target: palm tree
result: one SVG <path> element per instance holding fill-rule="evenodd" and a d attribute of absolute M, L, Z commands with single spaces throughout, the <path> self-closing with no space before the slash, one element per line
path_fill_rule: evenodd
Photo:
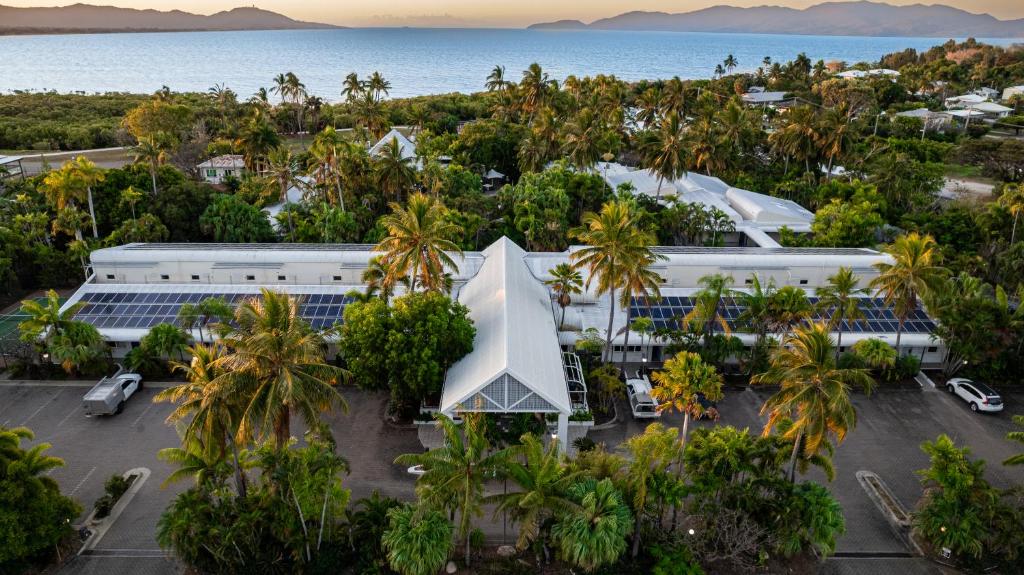
<path fill-rule="evenodd" d="M 857 341 L 854 345 L 853 350 L 854 354 L 870 367 L 876 369 L 882 369 L 894 367 L 897 357 L 896 352 L 894 348 L 883 340 L 876 338 L 868 338 Z"/>
<path fill-rule="evenodd" d="M 769 329 L 769 320 L 770 302 L 776 290 L 774 280 L 770 278 L 767 284 L 762 284 L 759 277 L 756 273 L 752 273 L 748 282 L 750 286 L 749 290 L 742 292 L 737 291 L 732 294 L 741 301 L 743 310 L 737 318 L 737 323 L 756 335 L 755 348 L 760 346 L 764 341 Z"/>
<path fill-rule="evenodd" d="M 139 163 L 147 163 L 151 178 L 151 190 L 154 196 L 157 194 L 157 169 L 167 160 L 167 154 L 163 145 L 154 136 L 143 136 L 138 138 L 138 144 L 133 148 L 134 162 Z"/>
<path fill-rule="evenodd" d="M 898 238 L 883 250 L 893 258 L 892 263 L 882 261 L 873 265 L 879 274 L 868 284 L 884 299 L 887 306 L 891 306 L 898 322 L 895 346 L 899 354 L 903 327 L 907 318 L 917 310 L 919 297 L 925 296 L 938 290 L 947 274 L 947 270 L 938 265 L 941 255 L 935 242 L 930 235 L 922 236 L 915 232 Z"/>
<path fill-rule="evenodd" d="M 633 530 L 633 518 L 621 494 L 615 487 L 611 479 L 606 478 L 599 481 L 592 478 L 588 478 L 569 487 L 567 497 L 577 505 L 573 510 L 561 514 L 551 529 L 552 537 L 562 559 L 581 568 L 588 573 L 602 566 L 615 563 L 626 549 L 626 539 Z"/>
<path fill-rule="evenodd" d="M 659 401 L 659 411 L 672 410 L 683 414 L 683 426 L 679 435 L 678 456 L 676 462 L 676 477 L 680 478 L 683 471 L 683 455 L 691 416 L 698 419 L 707 413 L 706 403 L 719 402 L 723 396 L 722 390 L 723 380 L 713 365 L 705 363 L 698 353 L 682 351 L 666 361 L 662 369 L 652 374 L 652 379 L 655 384 L 650 394 Z M 672 528 L 675 528 L 678 508 L 673 510 Z"/>
<path fill-rule="evenodd" d="M 677 457 L 678 430 L 674 428 L 665 428 L 660 422 L 648 425 L 644 433 L 630 437 L 625 443 L 625 447 L 630 456 L 626 473 L 626 482 L 633 497 L 632 504 L 635 524 L 634 525 L 631 557 L 635 558 L 639 555 L 642 521 L 648 506 L 652 478 L 664 472 Z"/>
<path fill-rule="evenodd" d="M 998 200 L 999 204 L 1005 207 L 1014 218 L 1011 233 L 1010 245 L 1015 243 L 1016 230 L 1020 214 L 1024 211 L 1024 185 L 1008 183 L 1003 186 L 1003 191 Z"/>
<path fill-rule="evenodd" d="M 642 143 L 641 152 L 642 164 L 658 176 L 659 180 L 657 195 L 660 200 L 661 186 L 665 180 L 673 181 L 686 174 L 686 145 L 685 128 L 679 114 L 673 111 L 665 115 L 655 130 L 651 131 Z"/>
<path fill-rule="evenodd" d="M 288 79 L 287 75 L 283 73 L 278 73 L 273 80 L 274 86 L 270 91 L 279 95 L 281 99 L 281 103 L 284 104 L 287 98 L 289 90 L 288 83 Z"/>
<path fill-rule="evenodd" d="M 414 506 L 407 504 L 387 510 L 388 527 L 380 541 L 387 554 L 388 565 L 401 575 L 435 575 L 441 570 L 448 558 L 452 548 L 452 524 L 441 512 L 422 506 Z"/>
<path fill-rule="evenodd" d="M 132 215 L 133 224 L 137 223 L 135 208 L 137 202 L 143 198 L 143 192 L 135 190 L 133 186 L 130 186 L 121 192 L 120 197 L 121 202 L 129 204 Z M 136 226 L 133 225 L 133 233 Z"/>
<path fill-rule="evenodd" d="M 488 91 L 503 91 L 507 85 L 507 81 L 505 79 L 505 66 L 496 65 L 488 76 L 485 86 Z"/>
<path fill-rule="evenodd" d="M 725 73 L 725 68 L 721 65 L 723 64 L 716 64 L 716 66 L 714 70 L 714 74 L 716 78 L 721 78 Z"/>
<path fill-rule="evenodd" d="M 424 289 L 440 291 L 443 287 L 446 268 L 454 272 L 458 272 L 458 266 L 448 251 L 461 256 L 462 251 L 450 238 L 455 237 L 457 227 L 443 218 L 444 208 L 440 203 L 421 193 L 414 193 L 409 199 L 405 208 L 396 203 L 391 203 L 392 213 L 382 218 L 382 223 L 389 235 L 376 245 L 374 250 L 382 253 L 382 261 L 394 283 L 401 277 L 409 277 L 410 291 L 415 291 L 417 284 L 422 285 Z"/>
<path fill-rule="evenodd" d="M 86 188 L 83 181 L 77 174 L 73 163 L 69 163 L 58 170 L 49 172 L 43 180 L 40 190 L 46 198 L 48 203 L 53 206 L 58 213 L 58 221 L 65 213 L 68 217 L 64 225 L 54 225 L 55 232 L 59 227 L 72 230 L 76 241 L 82 241 L 81 225 L 77 206 L 86 196 Z"/>
<path fill-rule="evenodd" d="M 560 331 L 564 326 L 565 310 L 571 303 L 571 296 L 582 293 L 583 280 L 580 272 L 567 263 L 561 263 L 549 270 L 549 274 L 553 277 L 549 280 L 545 280 L 545 284 L 551 287 L 556 296 L 556 301 L 561 309 L 561 316 L 559 324 Z"/>
<path fill-rule="evenodd" d="M 285 204 L 284 209 L 287 215 L 288 231 L 288 241 L 294 241 L 294 232 L 292 211 L 288 192 L 291 187 L 296 184 L 296 179 L 298 172 L 298 162 L 287 146 L 280 146 L 270 151 L 267 157 L 267 169 L 265 174 L 271 184 L 276 186 L 279 200 Z"/>
<path fill-rule="evenodd" d="M 472 530 L 472 516 L 480 516 L 484 493 L 483 484 L 486 478 L 494 475 L 502 467 L 504 454 L 490 452 L 490 445 L 486 438 L 486 423 L 481 413 L 464 413 L 464 423 L 461 427 L 444 414 L 436 413 L 435 418 L 444 438 L 443 446 L 423 453 L 405 454 L 396 458 L 395 463 L 402 465 L 421 465 L 424 472 L 417 481 L 417 492 L 422 502 L 436 507 L 456 509 L 459 515 L 458 536 L 464 541 L 466 565 L 470 565 L 470 534 Z"/>
<path fill-rule="evenodd" d="M 620 305 L 627 313 L 626 323 L 621 358 L 621 369 L 624 373 L 629 343 L 629 337 L 632 330 L 630 313 L 633 299 L 642 299 L 649 305 L 651 301 L 660 299 L 660 288 L 663 278 L 650 267 L 655 261 L 668 259 L 660 254 L 651 253 L 625 262 L 622 272 L 622 288 L 620 300 Z"/>
<path fill-rule="evenodd" d="M 403 156 L 403 149 L 396 136 L 384 144 L 374 161 L 374 170 L 377 182 L 383 192 L 397 202 L 402 200 L 405 191 L 412 188 L 416 180 L 416 172 L 412 158 Z"/>
<path fill-rule="evenodd" d="M 378 71 L 374 71 L 367 83 L 368 90 L 373 94 L 374 98 L 379 101 L 381 98 L 381 94 L 388 95 L 391 85 Z"/>
<path fill-rule="evenodd" d="M 611 362 L 611 343 L 617 290 L 623 286 L 624 275 L 633 262 L 654 259 L 654 255 L 650 248 L 656 241 L 651 233 L 640 229 L 637 218 L 628 204 L 618 201 L 605 203 L 599 215 L 589 212 L 582 217 L 582 226 L 571 231 L 572 235 L 587 244 L 570 255 L 570 259 L 574 267 L 586 267 L 589 273 L 586 283 L 587 290 L 595 277 L 598 281 L 597 294 L 609 293 L 611 299 L 604 357 L 604 361 Z"/>
<path fill-rule="evenodd" d="M 183 354 L 188 349 L 189 337 L 179 326 L 168 323 L 161 323 L 151 328 L 143 338 L 143 345 L 147 347 L 155 354 L 162 357 L 170 358 L 177 356 L 183 360 Z"/>
<path fill-rule="evenodd" d="M 183 436 L 183 442 L 193 441 L 220 460 L 226 459 L 228 448 L 232 451 L 236 490 L 240 497 L 245 498 L 246 486 L 238 443 L 249 438 L 239 438 L 242 414 L 245 407 L 244 398 L 234 393 L 223 376 L 225 372 L 223 367 L 228 351 L 222 343 L 214 342 L 210 346 L 201 345 L 186 349 L 191 358 L 189 363 L 171 361 L 172 370 L 185 374 L 186 382 L 160 391 L 154 398 L 154 402 L 170 402 L 178 404 L 166 420 L 169 424 L 187 421 Z"/>
<path fill-rule="evenodd" d="M 836 358 L 837 362 L 842 345 L 843 326 L 844 321 L 851 323 L 865 320 L 863 312 L 859 306 L 859 300 L 861 296 L 866 294 L 867 290 L 858 287 L 859 279 L 849 267 L 840 267 L 836 274 L 829 277 L 827 286 L 823 286 L 816 289 L 818 312 L 831 314 L 829 318 L 829 327 L 837 332 Z"/>
<path fill-rule="evenodd" d="M 387 302 L 394 293 L 395 284 L 400 280 L 393 275 L 389 273 L 389 269 L 384 265 L 380 256 L 375 256 L 369 260 L 366 268 L 361 275 L 361 280 L 366 286 L 366 294 L 371 296 L 379 292 L 380 298 Z"/>
<path fill-rule="evenodd" d="M 602 154 L 601 143 L 601 127 L 591 108 L 583 108 L 564 128 L 565 135 L 562 150 L 565 157 L 572 166 L 582 171 L 586 171 L 593 167 Z"/>
<path fill-rule="evenodd" d="M 793 327 L 808 319 L 812 315 L 813 309 L 805 291 L 795 286 L 784 286 L 772 294 L 768 301 L 768 316 L 769 324 L 772 330 L 780 334 L 783 341 Z"/>
<path fill-rule="evenodd" d="M 789 471 L 791 481 L 795 481 L 797 459 L 800 454 L 806 459 L 812 458 L 832 436 L 840 443 L 856 422 L 856 412 L 849 395 L 851 386 L 855 385 L 869 392 L 875 383 L 865 369 L 837 368 L 833 342 L 829 334 L 829 328 L 822 322 L 798 328 L 782 345 L 774 350 L 768 371 L 754 376 L 750 381 L 755 384 L 780 385 L 780 389 L 763 404 L 761 414 L 769 414 L 763 435 L 770 435 L 774 427 L 782 420 L 791 418 L 795 411 L 796 417 L 783 437 L 794 442 Z"/>
<path fill-rule="evenodd" d="M 522 109 L 529 113 L 531 124 L 536 111 L 547 103 L 550 92 L 557 88 L 555 82 L 549 78 L 548 74 L 544 72 L 539 64 L 531 63 L 523 73 L 519 88 Z"/>
<path fill-rule="evenodd" d="M 725 70 L 730 73 L 738 66 L 738 62 L 736 58 L 730 53 L 726 58 L 723 63 Z"/>
<path fill-rule="evenodd" d="M 334 387 L 349 376 L 348 372 L 324 362 L 325 344 L 322 334 L 314 331 L 299 317 L 297 300 L 287 295 L 262 288 L 261 295 L 245 301 L 236 308 L 234 320 L 238 327 L 222 339 L 231 352 L 222 360 L 227 386 L 247 398 L 242 424 L 243 436 L 257 430 L 262 435 L 273 434 L 276 450 L 284 449 L 289 442 L 291 412 L 296 411 L 310 428 L 319 424 L 319 413 L 337 404 L 347 412 L 347 403 Z"/>
<path fill-rule="evenodd" d="M 496 495 L 485 498 L 486 503 L 497 503 L 495 514 L 507 511 L 519 526 L 517 548 L 524 549 L 532 542 L 539 540 L 546 550 L 546 539 L 543 535 L 543 529 L 552 516 L 574 510 L 575 504 L 565 497 L 566 492 L 579 476 L 579 472 L 570 470 L 563 463 L 557 439 L 552 439 L 545 448 L 542 441 L 532 434 L 524 434 L 520 440 L 520 444 L 510 447 L 503 452 L 503 457 L 507 458 L 502 469 L 504 476 L 512 481 L 521 490 Z"/>
<path fill-rule="evenodd" d="M 17 465 L 24 473 L 23 477 L 28 477 L 56 490 L 58 486 L 53 479 L 47 476 L 48 472 L 64 465 L 64 460 L 43 454 L 53 446 L 48 443 L 40 443 L 26 450 L 21 448 L 22 440 L 34 440 L 34 433 L 26 427 L 5 428 L 0 426 L 0 464 L 0 468 L 6 469 L 12 465 Z M 32 491 L 35 486 L 30 485 L 18 484 L 18 488 L 23 490 Z"/>
<path fill-rule="evenodd" d="M 28 318 L 17 325 L 24 339 L 36 341 L 42 337 L 44 342 L 50 342 L 55 336 L 62 335 L 74 321 L 73 316 L 86 304 L 78 302 L 61 311 L 62 304 L 60 296 L 53 290 L 49 290 L 46 294 L 46 300 L 41 303 L 35 300 L 25 300 L 21 302 L 20 313 Z"/>
<path fill-rule="evenodd" d="M 338 132 L 333 127 L 327 126 L 316 136 L 309 150 L 310 162 L 316 169 L 318 183 L 326 187 L 334 187 L 336 192 L 340 207 L 344 212 L 345 206 L 341 184 L 343 176 L 340 157 L 346 147 L 346 143 Z"/>
<path fill-rule="evenodd" d="M 78 156 L 70 165 L 72 171 L 80 184 L 85 187 L 87 198 L 90 217 L 92 224 L 94 238 L 99 238 L 93 199 L 92 187 L 105 180 L 105 172 L 84 156 Z"/>
<path fill-rule="evenodd" d="M 811 173 L 811 160 L 817 158 L 818 152 L 817 143 L 820 139 L 815 111 L 809 106 L 792 107 L 788 112 L 785 124 L 770 135 L 769 140 L 775 150 L 786 158 L 786 171 L 788 171 L 788 163 L 790 158 L 805 162 L 805 172 Z"/>
<path fill-rule="evenodd" d="M 723 317 L 720 312 L 723 297 L 729 293 L 733 278 L 723 274 L 714 274 L 702 277 L 697 281 L 703 288 L 693 296 L 694 307 L 683 319 L 683 324 L 687 326 L 698 323 L 703 340 L 705 349 L 710 347 L 716 324 L 727 335 L 731 332 L 728 323 Z"/>
<path fill-rule="evenodd" d="M 171 484 L 186 479 L 194 479 L 197 486 L 207 486 L 214 487 L 219 486 L 230 473 L 230 467 L 226 460 L 214 451 L 208 450 L 196 437 L 187 437 L 182 439 L 182 445 L 178 447 L 164 448 L 157 451 L 157 459 L 176 465 L 177 469 L 173 472 L 162 482 L 161 487 L 166 487 Z"/>
<path fill-rule="evenodd" d="M 359 79 L 357 74 L 353 72 L 348 74 L 343 81 L 343 87 L 341 95 L 345 97 L 348 102 L 352 102 L 364 92 L 364 84 Z"/>
<path fill-rule="evenodd" d="M 833 166 L 835 158 L 844 155 L 854 144 L 854 135 L 851 131 L 851 119 L 848 106 L 844 103 L 836 107 L 824 111 L 820 123 L 820 129 L 817 135 L 817 144 L 828 158 L 828 166 L 827 179 L 831 179 Z"/>
<path fill-rule="evenodd" d="M 281 137 L 262 112 L 257 111 L 245 125 L 235 142 L 235 146 L 242 151 L 247 167 L 258 174 L 262 173 L 265 168 L 267 154 L 282 144 Z"/>

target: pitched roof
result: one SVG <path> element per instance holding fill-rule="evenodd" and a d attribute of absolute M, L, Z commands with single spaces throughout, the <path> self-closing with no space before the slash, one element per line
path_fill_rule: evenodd
<path fill-rule="evenodd" d="M 441 399 L 441 411 L 544 412 L 571 413 L 571 407 L 549 292 L 532 273 L 525 260 L 527 253 L 506 237 L 502 237 L 482 252 L 485 259 L 478 272 L 460 290 L 459 301 L 467 307 L 476 328 L 473 350 L 448 370 Z"/>
<path fill-rule="evenodd" d="M 210 159 L 198 165 L 198 168 L 214 168 L 237 169 L 241 169 L 245 167 L 244 157 L 241 155 L 222 155 Z"/>
<path fill-rule="evenodd" d="M 398 141 L 401 157 L 404 159 L 414 159 L 416 156 L 416 145 L 402 133 L 396 129 L 392 129 L 375 144 L 369 149 L 369 156 L 378 156 L 381 152 L 385 145 L 397 139 Z"/>

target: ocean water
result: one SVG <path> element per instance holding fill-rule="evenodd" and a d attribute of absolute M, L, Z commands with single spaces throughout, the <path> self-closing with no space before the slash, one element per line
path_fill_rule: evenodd
<path fill-rule="evenodd" d="M 218 82 L 227 85 L 245 99 L 261 86 L 270 88 L 275 74 L 292 71 L 304 82 L 309 92 L 331 101 L 339 100 L 342 78 L 351 71 L 366 75 L 379 70 L 392 84 L 391 97 L 482 90 L 486 77 L 495 65 L 504 65 L 508 79 L 517 80 L 529 63 L 538 62 L 555 79 L 604 73 L 631 80 L 679 77 L 686 79 L 712 76 L 715 66 L 731 53 L 739 61 L 739 70 L 754 70 L 766 55 L 777 61 L 787 61 L 803 51 L 813 60 L 869 61 L 905 48 L 926 49 L 945 41 L 939 38 L 857 37 L 606 31 L 540 31 L 497 29 L 398 29 L 377 29 L 4 36 L 0 38 L 0 52 L 4 59 L 0 90 L 50 90 L 87 93 L 111 91 L 150 93 L 166 85 L 177 91 L 204 91 Z M 1013 40 L 1000 39 L 985 41 L 1005 45 Z"/>

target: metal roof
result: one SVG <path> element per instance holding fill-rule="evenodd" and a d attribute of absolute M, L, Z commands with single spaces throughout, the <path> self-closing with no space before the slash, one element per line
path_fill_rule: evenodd
<path fill-rule="evenodd" d="M 476 329 L 473 350 L 448 370 L 441 399 L 441 410 L 448 413 L 462 410 L 511 412 L 518 411 L 571 413 L 572 409 L 548 290 L 533 275 L 525 261 L 527 253 L 505 236 L 483 251 L 485 259 L 477 274 L 467 282 L 460 292 L 459 301 L 468 307 Z"/>

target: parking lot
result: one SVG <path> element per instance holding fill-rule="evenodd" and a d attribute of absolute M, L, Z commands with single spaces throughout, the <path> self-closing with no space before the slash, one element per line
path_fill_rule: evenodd
<path fill-rule="evenodd" d="M 180 573 L 182 568 L 160 550 L 154 536 L 158 517 L 176 494 L 189 486 L 185 483 L 160 488 L 172 468 L 155 457 L 159 449 L 178 445 L 177 431 L 163 422 L 172 406 L 150 401 L 157 391 L 151 384 L 130 400 L 122 414 L 107 418 L 86 418 L 79 402 L 87 386 L 55 382 L 29 385 L 0 384 L 0 425 L 30 427 L 36 434 L 36 441 L 53 443 L 52 454 L 64 459 L 67 465 L 52 472 L 52 477 L 87 510 L 103 492 L 103 482 L 110 476 L 139 466 L 151 469 L 152 475 L 89 556 L 77 559 L 65 573 Z M 1007 468 L 998 463 L 1015 452 L 1015 446 L 1004 438 L 1013 427 L 1009 415 L 1024 412 L 1024 395 L 1008 395 L 1006 411 L 998 415 L 974 415 L 963 403 L 942 391 L 882 391 L 870 397 L 858 395 L 854 400 L 859 416 L 858 426 L 835 452 L 836 478 L 829 486 L 844 507 L 848 532 L 839 542 L 837 558 L 829 561 L 823 570 L 832 573 L 874 572 L 907 574 L 936 572 L 933 565 L 911 557 L 855 480 L 857 470 L 871 470 L 879 475 L 905 506 L 911 509 L 922 492 L 915 471 L 928 465 L 920 444 L 944 432 L 971 448 L 975 456 L 988 460 L 988 478 L 997 485 L 1024 481 L 1024 469 Z M 326 414 L 342 454 L 349 460 L 352 471 L 345 481 L 356 499 L 379 489 L 384 495 L 411 498 L 414 480 L 391 461 L 399 454 L 421 450 L 415 430 L 392 426 L 384 421 L 386 395 L 346 389 L 350 412 Z M 759 433 L 763 420 L 758 413 L 767 391 L 729 390 L 720 405 L 721 424 L 748 428 Z M 590 435 L 613 448 L 631 434 L 642 432 L 645 423 L 628 419 L 622 424 Z M 664 424 L 682 425 L 678 414 L 665 415 Z"/>

